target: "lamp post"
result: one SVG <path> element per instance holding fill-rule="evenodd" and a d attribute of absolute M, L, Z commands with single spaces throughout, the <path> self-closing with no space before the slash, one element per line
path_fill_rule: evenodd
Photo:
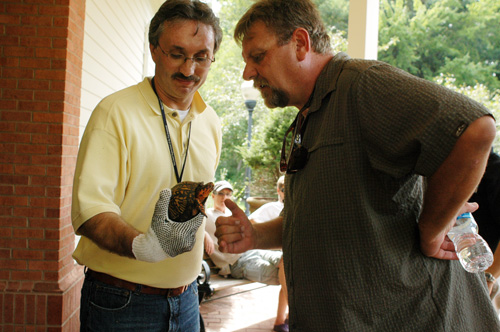
<path fill-rule="evenodd" d="M 254 109 L 256 105 L 257 99 L 260 95 L 260 91 L 253 87 L 253 81 L 244 81 L 241 86 L 242 94 L 245 100 L 245 105 L 247 109 L 248 113 L 248 132 L 247 145 L 250 150 L 251 145 L 252 127 L 252 114 Z M 246 210 L 245 212 L 248 216 L 250 212 L 249 209 L 248 199 L 250 196 L 250 188 L 251 174 L 251 170 L 249 166 L 247 166 L 245 172 L 246 183 L 245 194 L 245 206 Z"/>

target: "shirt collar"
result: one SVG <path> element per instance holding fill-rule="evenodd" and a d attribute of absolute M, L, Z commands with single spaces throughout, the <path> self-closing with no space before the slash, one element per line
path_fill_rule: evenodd
<path fill-rule="evenodd" d="M 309 107 L 309 113 L 317 111 L 320 108 L 322 101 L 326 95 L 333 91 L 335 91 L 337 87 L 337 82 L 345 62 L 351 58 L 347 54 L 343 52 L 339 52 L 326 64 L 319 76 L 316 82 L 312 97 L 311 103 Z"/>
<path fill-rule="evenodd" d="M 153 112 L 157 114 L 157 115 L 161 115 L 161 111 L 159 106 L 158 99 L 151 85 L 151 81 L 152 77 L 146 77 L 139 85 L 139 89 L 149 105 Z M 194 117 L 204 112 L 207 107 L 207 105 L 197 90 L 194 95 L 189 114 Z M 173 112 L 169 107 L 165 107 L 165 112 Z"/>

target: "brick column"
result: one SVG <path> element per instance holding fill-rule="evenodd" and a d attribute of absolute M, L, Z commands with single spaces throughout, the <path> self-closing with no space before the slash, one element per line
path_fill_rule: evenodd
<path fill-rule="evenodd" d="M 75 245 L 70 216 L 72 181 L 77 152 L 85 8 L 85 0 L 0 0 L 0 331 L 78 331 L 80 290 L 82 281 L 82 269 L 74 264 L 71 255 Z"/>

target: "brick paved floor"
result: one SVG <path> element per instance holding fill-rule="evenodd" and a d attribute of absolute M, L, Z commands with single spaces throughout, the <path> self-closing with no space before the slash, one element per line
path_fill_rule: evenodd
<path fill-rule="evenodd" d="M 201 304 L 200 309 L 205 324 L 206 332 L 268 332 L 272 330 L 276 314 L 280 286 L 271 286 L 258 283 L 250 283 L 242 285 L 236 286 L 216 291 L 213 296 Z"/>

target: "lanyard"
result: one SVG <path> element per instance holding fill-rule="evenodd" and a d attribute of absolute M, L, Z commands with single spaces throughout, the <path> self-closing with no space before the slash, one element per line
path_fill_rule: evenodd
<path fill-rule="evenodd" d="M 167 123 L 163 104 L 160 98 L 157 93 L 154 83 L 154 76 L 151 83 L 154 91 L 157 96 L 162 115 L 165 130 L 170 153 L 171 154 L 171 158 L 177 181 L 179 183 L 181 182 L 185 167 L 188 153 L 190 139 L 191 131 L 191 121 L 189 124 L 189 128 L 188 139 L 185 156 L 180 175 L 179 175 L 175 156 L 171 139 Z"/>

